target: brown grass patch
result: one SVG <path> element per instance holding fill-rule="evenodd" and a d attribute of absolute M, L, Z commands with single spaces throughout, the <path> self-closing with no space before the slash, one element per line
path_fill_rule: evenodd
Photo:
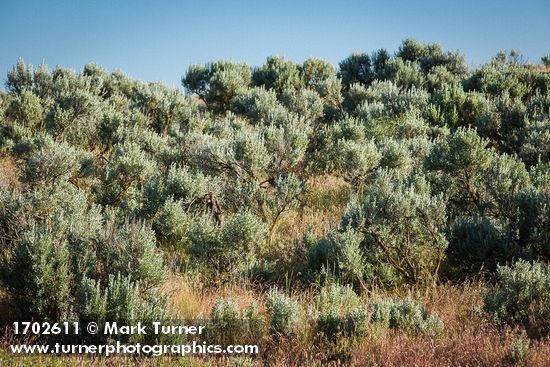
<path fill-rule="evenodd" d="M 339 223 L 349 201 L 351 194 L 351 188 L 343 179 L 333 176 L 325 175 L 309 179 L 307 186 L 306 201 L 308 205 L 295 210 L 287 211 L 283 216 L 277 226 L 273 237 L 274 241 L 281 240 L 288 244 L 294 241 L 301 241 L 306 232 L 311 229 L 316 236 L 323 235 L 333 227 Z"/>
<path fill-rule="evenodd" d="M 5 187 L 11 189 L 20 189 L 22 185 L 19 179 L 19 174 L 16 163 L 14 159 L 8 156 L 2 156 L 0 153 L 0 186 Z"/>
<path fill-rule="evenodd" d="M 256 301 L 259 307 L 262 303 L 262 297 L 253 290 L 252 286 L 245 282 L 241 284 L 231 283 L 226 284 L 217 288 L 213 288 L 203 285 L 198 276 L 180 275 L 171 275 L 165 283 L 162 288 L 163 293 L 169 296 L 169 306 L 178 318 L 189 320 L 207 318 L 216 302 L 222 298 L 230 300 L 236 304 L 242 309 L 248 307 L 252 302 Z"/>

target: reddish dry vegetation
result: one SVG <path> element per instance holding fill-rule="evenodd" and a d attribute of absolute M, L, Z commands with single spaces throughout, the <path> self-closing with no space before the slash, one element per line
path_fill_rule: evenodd
<path fill-rule="evenodd" d="M 298 346 L 282 347 L 273 357 L 269 365 L 278 366 L 318 366 L 322 365 L 343 366 L 493 366 L 550 366 L 550 340 L 533 340 L 525 360 L 514 360 L 512 351 L 514 343 L 524 338 L 519 330 L 501 330 L 490 324 L 482 313 L 482 289 L 478 287 L 458 288 L 454 286 L 444 285 L 436 288 L 429 293 L 421 296 L 428 309 L 440 315 L 445 323 L 445 330 L 439 337 L 423 336 L 412 336 L 402 332 L 386 331 L 368 336 L 342 348 L 351 351 L 348 355 L 338 353 L 338 346 L 324 346 L 305 351 Z"/>
<path fill-rule="evenodd" d="M 444 320 L 445 328 L 440 336 L 410 335 L 402 331 L 386 330 L 374 330 L 368 335 L 356 340 L 341 339 L 333 343 L 319 340 L 307 322 L 302 323 L 296 336 L 289 340 L 260 340 L 261 354 L 252 359 L 169 357 L 143 358 L 127 357 L 92 358 L 79 356 L 64 357 L 22 356 L 15 358 L 7 353 L 0 353 L 0 366 L 35 366 L 39 365 L 74 366 L 253 366 L 415 366 L 550 366 L 550 339 L 532 340 L 529 351 L 523 360 L 513 359 L 513 344 L 525 338 L 520 330 L 500 329 L 491 324 L 482 310 L 484 287 L 476 283 L 459 287 L 451 285 L 440 285 L 422 292 L 412 292 L 413 297 L 422 301 L 428 310 L 437 314 Z M 243 308 L 255 300 L 260 305 L 263 296 L 249 286 L 227 285 L 217 291 L 198 285 L 196 279 L 173 277 L 166 284 L 164 291 L 171 295 L 172 305 L 182 318 L 196 318 L 208 316 L 216 299 L 222 297 L 233 300 Z M 302 317 L 305 318 L 305 305 L 311 302 L 307 293 L 302 291 L 300 299 L 302 306 Z M 410 291 L 401 290 L 383 296 L 402 296 Z M 4 341 L 4 350 L 8 349 L 9 339 Z M 363 295 L 365 301 L 372 295 Z"/>
<path fill-rule="evenodd" d="M 500 329 L 490 323 L 482 310 L 483 301 L 482 297 L 483 287 L 477 283 L 460 287 L 449 285 L 441 285 L 421 293 L 416 293 L 414 297 L 420 299 L 429 311 L 436 313 L 444 320 L 445 328 L 440 336 L 410 335 L 402 331 L 384 330 L 373 330 L 371 334 L 357 340 L 340 340 L 334 343 L 317 340 L 309 326 L 302 324 L 297 336 L 291 340 L 269 340 L 261 342 L 261 355 L 243 365 L 265 366 L 439 366 L 550 366 L 550 339 L 532 340 L 526 357 L 522 360 L 514 360 L 512 351 L 514 343 L 525 339 L 520 330 Z M 244 308 L 254 300 L 261 304 L 261 296 L 252 290 L 231 285 L 215 292 L 211 290 L 197 291 L 193 286 L 191 280 L 173 278 L 170 282 L 173 304 L 184 317 L 207 315 L 216 299 L 222 296 L 233 300 Z M 182 360 L 160 358 L 167 365 L 186 365 L 193 363 L 210 366 L 240 366 L 233 360 L 210 358 L 206 359 Z M 301 301 L 302 305 L 311 302 L 302 293 Z M 402 296 L 410 291 L 397 291 L 397 295 Z M 365 301 L 370 295 L 364 295 Z M 160 359 L 153 364 L 161 363 Z"/>

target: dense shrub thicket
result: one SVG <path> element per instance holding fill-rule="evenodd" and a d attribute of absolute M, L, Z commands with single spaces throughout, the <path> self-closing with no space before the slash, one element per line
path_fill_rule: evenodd
<path fill-rule="evenodd" d="M 411 300 L 388 300 L 367 306 L 353 303 L 355 293 L 401 285 L 425 286 L 443 280 L 460 280 L 475 275 L 498 280 L 501 287 L 487 297 L 487 307 L 499 322 L 531 324 L 533 316 L 547 317 L 547 269 L 550 253 L 550 75 L 547 68 L 520 64 L 517 54 L 500 53 L 487 64 L 473 70 L 459 53 L 443 51 L 438 44 L 425 44 L 408 39 L 393 56 L 385 50 L 350 55 L 336 67 L 315 57 L 300 64 L 274 55 L 258 68 L 225 60 L 190 67 L 181 80 L 186 92 L 157 83 L 141 83 L 118 71 L 111 73 L 96 65 L 86 65 L 81 72 L 26 65 L 21 59 L 8 74 L 4 91 L 0 93 L 0 282 L 14 300 L 19 319 L 104 319 L 133 320 L 166 317 L 166 306 L 158 290 L 170 272 L 194 272 L 216 285 L 246 276 L 279 285 L 292 273 L 297 286 L 321 282 L 315 327 L 330 339 L 342 334 L 361 335 L 364 325 L 378 323 L 415 332 L 441 329 L 440 321 Z M 305 233 L 303 242 L 282 247 L 276 230 L 287 213 L 305 211 L 311 204 L 311 180 L 330 176 L 344 180 L 352 193 L 343 217 L 324 234 Z M 254 307 L 242 311 L 228 300 L 218 301 L 209 323 L 253 338 L 265 325 L 275 337 L 292 337 L 300 310 L 293 299 L 274 289 L 266 296 L 267 322 Z M 530 315 L 522 307 L 534 298 L 538 302 Z M 522 294 L 524 288 L 540 293 L 532 297 Z M 517 268 L 502 267 L 521 260 Z M 347 299 L 344 307 L 333 299 Z M 544 335 L 547 326 L 536 329 Z"/>

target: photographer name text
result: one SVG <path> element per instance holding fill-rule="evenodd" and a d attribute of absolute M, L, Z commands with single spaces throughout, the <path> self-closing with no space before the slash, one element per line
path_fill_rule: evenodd
<path fill-rule="evenodd" d="M 138 321 L 136 325 L 118 325 L 117 322 L 105 322 L 103 330 L 103 334 L 108 335 L 146 335 L 151 332 L 152 334 L 159 335 L 201 335 L 205 328 L 205 326 L 185 325 L 163 325 L 159 322 L 153 322 L 152 325 L 145 325 Z"/>

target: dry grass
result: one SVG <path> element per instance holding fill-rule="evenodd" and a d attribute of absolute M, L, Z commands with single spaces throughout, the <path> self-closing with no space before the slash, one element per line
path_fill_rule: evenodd
<path fill-rule="evenodd" d="M 288 243 L 301 240 L 308 230 L 312 229 L 317 236 L 324 234 L 333 226 L 338 224 L 349 200 L 351 193 L 351 188 L 343 179 L 333 176 L 326 175 L 312 178 L 307 182 L 306 187 L 308 188 L 305 201 L 308 205 L 299 209 L 286 212 L 281 219 L 277 227 L 274 236 L 274 240 L 283 240 Z"/>
<path fill-rule="evenodd" d="M 358 365 L 387 366 L 495 366 L 503 364 L 507 349 L 499 339 L 499 335 L 489 330 L 481 330 L 477 327 L 469 327 L 463 329 L 458 337 L 447 335 L 439 339 L 420 337 L 413 337 L 403 334 L 391 333 L 370 343 L 364 343 L 358 351 L 354 353 L 352 360 Z"/>
<path fill-rule="evenodd" d="M 534 64 L 536 65 L 529 65 L 527 66 L 529 70 L 538 72 L 543 73 L 550 73 L 550 67 L 548 66 L 543 65 L 539 64 Z"/>
<path fill-rule="evenodd" d="M 403 332 L 390 330 L 376 332 L 357 340 L 343 340 L 335 344 L 324 342 L 316 337 L 307 322 L 303 320 L 297 337 L 288 341 L 267 339 L 262 342 L 264 348 L 254 362 L 255 366 L 448 366 L 550 366 L 550 340 L 533 341 L 529 355 L 523 363 L 514 363 L 510 357 L 512 342 L 521 335 L 517 330 L 500 330 L 490 324 L 479 310 L 482 304 L 482 285 L 475 283 L 467 286 L 440 285 L 421 294 L 413 293 L 429 310 L 438 314 L 445 321 L 445 329 L 440 336 L 418 335 L 409 335 Z M 249 285 L 227 285 L 216 291 L 200 285 L 193 277 L 174 276 L 166 283 L 165 290 L 170 292 L 172 304 L 180 316 L 191 319 L 207 316 L 216 300 L 223 296 L 245 307 L 254 300 L 261 306 L 264 295 L 255 293 Z M 91 359 L 83 357 L 44 357 L 36 356 L 14 357 L 6 353 L 0 355 L 1 366 L 34 366 L 38 365 L 57 366 L 160 366 L 236 366 L 232 360 L 215 358 L 202 359 L 165 357 L 153 358 L 124 358 L 120 357 Z M 306 318 L 306 304 L 312 302 L 313 294 L 306 292 L 297 297 L 303 308 L 302 319 Z M 405 289 L 385 296 L 410 294 Z M 364 303 L 371 296 L 364 295 Z"/>
<path fill-rule="evenodd" d="M 5 367 L 149 367 L 153 366 L 160 367 L 192 367 L 223 366 L 228 365 L 227 361 L 221 361 L 217 363 L 196 358 L 185 357 L 179 358 L 131 358 L 119 356 L 107 357 L 98 357 L 98 358 L 78 356 L 47 356 L 42 355 L 26 356 L 14 356 L 4 352 L 0 351 L 0 366 Z"/>
<path fill-rule="evenodd" d="M 356 341 L 345 340 L 335 344 L 319 341 L 307 320 L 302 320 L 299 333 L 294 340 L 275 342 L 268 340 L 261 357 L 256 361 L 256 365 L 282 366 L 465 366 L 480 366 L 523 365 L 513 363 L 510 356 L 512 342 L 521 335 L 517 330 L 499 330 L 488 321 L 481 311 L 483 303 L 482 294 L 484 286 L 480 283 L 472 283 L 460 287 L 452 285 L 439 285 L 423 292 L 413 292 L 401 289 L 387 294 L 364 295 L 363 299 L 366 304 L 368 298 L 412 295 L 423 303 L 429 311 L 436 313 L 444 320 L 445 326 L 444 332 L 438 336 L 409 335 L 402 332 L 390 330 L 372 333 L 368 336 Z M 223 297 L 231 299 L 245 308 L 254 299 L 261 306 L 264 297 L 245 286 L 232 285 L 215 292 L 210 291 L 200 292 L 188 291 L 192 287 L 183 280 L 184 284 L 179 287 L 180 292 L 176 298 L 180 300 L 179 306 L 184 310 L 190 309 L 183 300 L 188 298 L 201 315 L 207 315 L 216 299 Z M 550 340 L 534 341 L 525 364 L 531 366 L 550 366 Z M 313 295 L 308 291 L 297 293 L 296 297 L 302 305 L 302 318 L 306 317 L 307 304 L 312 303 Z"/>
<path fill-rule="evenodd" d="M 166 282 L 163 287 L 163 292 L 169 296 L 169 305 L 179 319 L 192 320 L 203 319 L 208 317 L 215 303 L 221 298 L 230 299 L 243 309 L 249 306 L 253 301 L 257 301 L 259 306 L 262 302 L 261 295 L 256 294 L 252 286 L 246 283 L 239 285 L 235 283 L 229 283 L 217 288 L 213 288 L 203 285 L 197 276 L 177 275 L 172 275 Z"/>
<path fill-rule="evenodd" d="M 13 158 L 6 156 L 2 156 L 0 153 L 0 187 L 4 187 L 8 188 L 13 189 L 21 188 L 21 184 L 19 180 L 17 165 Z"/>

